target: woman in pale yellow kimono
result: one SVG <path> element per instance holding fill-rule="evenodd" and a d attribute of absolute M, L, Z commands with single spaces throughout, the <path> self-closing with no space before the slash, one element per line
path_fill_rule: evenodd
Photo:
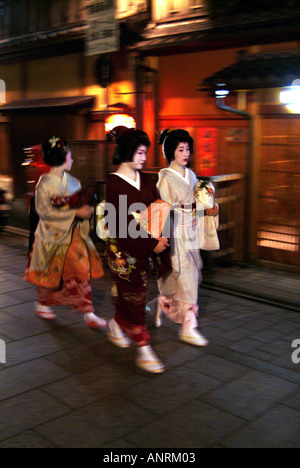
<path fill-rule="evenodd" d="M 50 306 L 61 305 L 72 306 L 82 313 L 88 326 L 92 328 L 102 328 L 106 327 L 106 321 L 94 314 L 90 280 L 102 277 L 103 273 L 102 263 L 93 243 L 89 237 L 89 220 L 95 208 L 86 204 L 78 208 L 71 208 L 67 205 L 59 207 L 53 204 L 60 197 L 72 197 L 74 206 L 74 196 L 78 198 L 81 190 L 81 185 L 79 181 L 68 173 L 71 169 L 73 163 L 70 151 L 65 140 L 53 137 L 42 144 L 44 162 L 51 167 L 49 173 L 41 176 L 36 187 L 36 210 L 39 216 L 39 223 L 35 232 L 35 238 L 24 277 L 25 280 L 37 286 L 38 300 L 34 311 L 39 317 L 50 320 L 57 318 Z"/>
<path fill-rule="evenodd" d="M 181 325 L 179 336 L 181 340 L 197 346 L 204 346 L 208 344 L 207 339 L 197 330 L 198 298 L 198 288 L 201 276 L 202 261 L 200 255 L 200 249 L 203 238 L 203 233 L 199 232 L 199 224 L 196 217 L 195 188 L 197 181 L 195 173 L 186 167 L 189 161 L 190 155 L 193 151 L 193 140 L 187 131 L 178 129 L 171 131 L 165 130 L 160 137 L 164 155 L 168 163 L 169 167 L 160 171 L 157 187 L 161 198 L 172 205 L 174 216 L 170 224 L 170 236 L 172 271 L 158 280 L 159 296 L 156 314 L 156 325 L 161 326 L 161 312 L 165 313 L 170 320 Z M 211 214 L 216 214 L 216 210 L 211 210 Z"/>

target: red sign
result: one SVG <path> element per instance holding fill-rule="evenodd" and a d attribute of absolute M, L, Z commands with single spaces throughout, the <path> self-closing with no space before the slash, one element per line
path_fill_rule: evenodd
<path fill-rule="evenodd" d="M 218 129 L 213 127 L 202 127 L 198 129 L 197 136 L 196 159 L 196 169 L 197 175 L 202 176 L 211 176 L 216 175 L 217 171 L 217 151 Z"/>

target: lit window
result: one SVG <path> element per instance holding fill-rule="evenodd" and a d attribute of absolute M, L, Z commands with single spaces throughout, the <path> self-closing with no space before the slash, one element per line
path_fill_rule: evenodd
<path fill-rule="evenodd" d="M 147 0 L 117 0 L 117 17 L 120 18 L 130 16 L 147 10 Z"/>
<path fill-rule="evenodd" d="M 175 13 L 180 11 L 184 8 L 183 3 L 181 0 L 169 0 L 168 3 L 168 8 L 170 13 Z"/>
<path fill-rule="evenodd" d="M 277 225 L 265 224 L 259 226 L 258 235 L 258 246 L 271 248 L 273 249 L 290 251 L 297 252 L 299 251 L 299 229 L 295 227 Z"/>
<path fill-rule="evenodd" d="M 202 8 L 204 5 L 204 1 L 202 0 L 190 0 L 190 8 L 193 9 Z"/>

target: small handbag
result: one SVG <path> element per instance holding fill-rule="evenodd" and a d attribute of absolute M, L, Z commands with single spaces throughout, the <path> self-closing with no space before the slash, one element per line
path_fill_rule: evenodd
<path fill-rule="evenodd" d="M 199 212 L 203 215 L 207 209 L 211 209 L 215 206 L 214 200 L 214 196 L 215 190 L 213 184 L 209 182 L 201 180 L 195 185 L 195 197 L 197 208 L 197 212 Z M 204 215 L 204 231 L 203 242 L 200 248 L 203 250 L 211 251 L 220 249 L 220 245 L 217 232 L 218 226 L 218 216 L 212 216 Z"/>
<path fill-rule="evenodd" d="M 153 238 L 158 239 L 161 237 L 163 229 L 169 216 L 171 209 L 171 205 L 168 203 L 160 199 L 157 199 L 148 206 L 148 208 L 141 213 L 137 213 L 133 212 L 132 213 L 136 221 L 142 228 L 145 231 L 153 237 Z"/>

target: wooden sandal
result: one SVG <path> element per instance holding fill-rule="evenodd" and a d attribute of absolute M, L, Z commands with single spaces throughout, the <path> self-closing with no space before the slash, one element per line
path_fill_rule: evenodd
<path fill-rule="evenodd" d="M 56 314 L 55 314 L 51 311 L 42 310 L 38 309 L 36 309 L 35 312 L 36 315 L 41 318 L 48 320 L 53 320 L 57 318 Z"/>

